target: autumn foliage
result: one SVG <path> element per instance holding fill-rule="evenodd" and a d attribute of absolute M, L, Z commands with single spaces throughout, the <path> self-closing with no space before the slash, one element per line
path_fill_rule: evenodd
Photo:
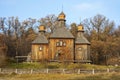
<path fill-rule="evenodd" d="M 22 55 L 24 56 L 29 55 L 27 54 L 31 52 L 31 43 L 36 37 L 38 31 L 37 31 L 38 26 L 41 24 L 45 26 L 46 26 L 46 30 L 47 32 L 45 34 L 48 38 L 50 34 L 51 34 L 56 27 L 54 27 L 58 24 L 57 19 L 57 17 L 53 15 L 49 15 L 44 18 L 42 18 L 39 20 L 29 18 L 21 22 L 18 17 L 11 17 L 5 18 L 7 17 L 1 17 L 0 20 L 0 54 L 4 54 L 6 56 L 11 58 L 12 56 L 13 58 L 17 55 Z M 86 19 L 81 22 L 79 22 L 83 24 L 85 32 L 85 35 L 87 38 L 91 43 L 91 57 L 92 63 L 97 64 L 120 64 L 120 26 L 115 26 L 115 22 L 111 21 L 104 16 L 99 14 L 89 19 Z M 72 24 L 66 24 L 68 28 L 68 31 L 69 29 L 76 38 L 77 25 L 79 24 L 74 23 Z"/>

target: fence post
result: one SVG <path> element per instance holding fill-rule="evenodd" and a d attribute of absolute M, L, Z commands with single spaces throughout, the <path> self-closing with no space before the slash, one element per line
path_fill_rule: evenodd
<path fill-rule="evenodd" d="M 107 73 L 109 73 L 109 68 L 107 68 Z"/>
<path fill-rule="evenodd" d="M 78 74 L 80 74 L 80 69 L 78 69 Z"/>
<path fill-rule="evenodd" d="M 63 69 L 63 74 L 65 74 L 65 69 Z"/>
<path fill-rule="evenodd" d="M 15 73 L 18 73 L 18 71 L 19 70 L 15 69 Z"/>
<path fill-rule="evenodd" d="M 33 69 L 31 69 L 31 75 L 33 73 Z"/>
<path fill-rule="evenodd" d="M 0 74 L 2 72 L 2 68 L 0 68 Z"/>
<path fill-rule="evenodd" d="M 92 71 L 92 74 L 95 74 L 94 68 Z"/>
<path fill-rule="evenodd" d="M 49 69 L 47 67 L 46 73 L 49 73 Z"/>

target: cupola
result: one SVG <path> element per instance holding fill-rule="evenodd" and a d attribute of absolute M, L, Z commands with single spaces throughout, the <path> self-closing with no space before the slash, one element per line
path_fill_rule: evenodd
<path fill-rule="evenodd" d="M 78 26 L 78 31 L 80 31 L 84 32 L 84 28 L 82 24 L 81 24 L 79 25 Z"/>
<path fill-rule="evenodd" d="M 63 11 L 59 14 L 58 19 L 59 20 L 65 20 L 66 15 L 65 15 Z"/>
<path fill-rule="evenodd" d="M 39 28 L 39 32 L 45 32 L 45 26 L 44 25 L 40 25 Z"/>

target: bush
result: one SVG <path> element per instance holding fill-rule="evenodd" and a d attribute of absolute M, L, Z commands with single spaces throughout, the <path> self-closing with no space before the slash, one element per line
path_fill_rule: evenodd
<path fill-rule="evenodd" d="M 5 60 L 7 60 L 6 56 L 2 54 L 1 56 L 0 54 L 0 67 L 1 67 L 5 65 L 6 65 L 7 61 Z"/>

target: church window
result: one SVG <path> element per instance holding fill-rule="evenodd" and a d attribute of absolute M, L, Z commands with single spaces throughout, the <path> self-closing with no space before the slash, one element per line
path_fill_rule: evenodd
<path fill-rule="evenodd" d="M 61 40 L 59 42 L 61 47 L 62 45 L 63 47 L 63 41 Z"/>
<path fill-rule="evenodd" d="M 62 40 L 60 40 L 60 41 L 56 43 L 57 48 L 59 45 L 59 47 L 66 46 L 66 42 L 65 42 Z"/>
<path fill-rule="evenodd" d="M 42 51 L 43 49 L 42 45 L 41 47 L 40 45 L 39 50 Z"/>
<path fill-rule="evenodd" d="M 78 50 L 81 51 L 82 49 L 83 48 L 79 47 Z"/>
<path fill-rule="evenodd" d="M 63 46 L 66 46 L 66 42 L 65 43 L 64 41 Z"/>
<path fill-rule="evenodd" d="M 56 46 L 59 46 L 59 42 L 58 43 L 57 41 Z"/>

